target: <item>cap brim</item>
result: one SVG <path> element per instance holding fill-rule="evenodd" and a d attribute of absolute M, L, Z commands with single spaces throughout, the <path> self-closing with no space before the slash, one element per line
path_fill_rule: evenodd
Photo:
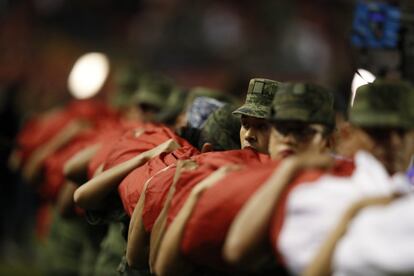
<path fill-rule="evenodd" d="M 295 121 L 308 122 L 310 117 L 310 111 L 302 109 L 292 108 L 288 108 L 290 109 L 281 110 L 277 110 L 275 115 L 270 118 L 269 119 L 269 120 L 274 121 Z"/>
<path fill-rule="evenodd" d="M 148 93 L 137 93 L 139 94 L 135 97 L 134 98 L 135 103 L 140 104 L 146 104 L 151 105 L 156 107 L 161 108 L 165 105 L 165 102 L 161 99 L 160 98 Z"/>
<path fill-rule="evenodd" d="M 349 117 L 349 121 L 353 124 L 357 126 L 366 127 L 387 127 L 410 128 L 408 122 L 404 121 L 400 116 L 396 114 L 384 113 L 368 113 L 361 114 L 355 113 L 351 113 Z"/>
<path fill-rule="evenodd" d="M 257 107 L 252 106 L 247 104 L 244 105 L 234 111 L 233 112 L 234 115 L 244 115 L 257 118 L 266 119 L 268 119 L 267 118 L 269 111 L 270 110 L 257 110 Z"/>

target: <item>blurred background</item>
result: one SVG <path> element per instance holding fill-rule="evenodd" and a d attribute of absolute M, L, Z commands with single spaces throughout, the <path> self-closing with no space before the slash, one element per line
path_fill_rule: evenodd
<path fill-rule="evenodd" d="M 414 79 L 414 1 L 292 0 L 264 0 L 258 1 L 236 0 L 63 0 L 0 0 L 0 53 L 1 171 L 2 215 L 1 242 L 2 264 L 14 260 L 30 261 L 32 257 L 23 246 L 28 239 L 28 225 L 22 217 L 30 211 L 13 203 L 32 199 L 15 191 L 13 175 L 6 168 L 7 158 L 13 146 L 16 133 L 25 120 L 35 114 L 66 103 L 74 97 L 69 93 L 68 79 L 75 62 L 85 53 L 98 52 L 106 55 L 109 73 L 99 91 L 101 95 L 110 95 L 114 90 L 114 72 L 124 66 L 135 67 L 137 72 L 156 71 L 173 78 L 180 87 L 187 88 L 199 85 L 220 89 L 239 98 L 244 98 L 249 78 L 262 77 L 282 81 L 311 81 L 325 86 L 336 92 L 338 107 L 345 110 L 351 93 L 351 84 L 355 73 L 364 79 L 366 75 L 357 72 L 360 67 L 379 77 Z M 15 199 L 16 194 L 23 198 Z"/>
<path fill-rule="evenodd" d="M 351 46 L 353 23 L 357 2 L 352 0 L 282 1 L 263 0 L 256 3 L 249 1 L 126 0 L 122 1 L 108 0 L 0 0 L 0 78 L 2 90 L 14 89 L 14 110 L 23 115 L 49 108 L 70 98 L 67 87 L 68 76 L 76 60 L 86 52 L 102 52 L 108 56 L 112 69 L 123 62 L 133 63 L 140 68 L 159 71 L 175 79 L 178 84 L 184 87 L 203 85 L 220 88 L 240 96 L 244 96 L 247 80 L 252 77 L 266 77 L 278 80 L 309 80 L 346 93 L 346 84 L 350 82 L 356 68 L 365 67 L 377 74 L 384 74 L 390 71 L 396 74 L 402 74 L 402 54 L 410 56 L 411 34 L 396 38 L 397 44 L 374 45 L 370 45 L 369 50 L 360 43 L 357 48 Z M 409 1 L 379 1 L 393 5 L 398 4 L 405 14 L 410 14 L 413 4 Z M 378 29 L 386 25 L 386 18 L 372 18 L 377 21 Z M 110 76 L 102 89 L 106 93 L 112 88 Z M 409 23 L 398 28 L 399 35 L 402 31 L 409 33 Z M 411 75 L 409 60 L 405 58 L 406 74 Z M 407 51 L 403 53 L 404 43 L 408 44 Z"/>
<path fill-rule="evenodd" d="M 243 95 L 248 79 L 253 76 L 267 77 L 279 80 L 311 80 L 332 87 L 336 86 L 352 77 L 354 66 L 348 46 L 354 6 L 354 1 L 256 1 L 197 1 L 175 0 L 126 0 L 122 1 L 108 0 L 31 0 L 0 0 L 1 26 L 0 77 L 2 87 L 17 86 L 14 103 L 19 115 L 46 109 L 70 98 L 67 88 L 67 81 L 70 70 L 79 56 L 88 52 L 102 52 L 108 55 L 112 66 L 127 61 L 149 70 L 158 70 L 172 77 L 182 86 L 204 85 L 221 88 L 232 93 Z M 103 90 L 110 90 L 110 78 Z"/>

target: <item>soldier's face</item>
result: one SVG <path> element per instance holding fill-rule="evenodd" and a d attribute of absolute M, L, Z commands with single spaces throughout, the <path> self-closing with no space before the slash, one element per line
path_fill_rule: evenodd
<path fill-rule="evenodd" d="M 271 131 L 269 145 L 269 153 L 274 160 L 282 159 L 291 155 L 303 152 L 312 148 L 316 148 L 319 152 L 325 150 L 328 144 L 327 138 L 324 134 L 325 130 L 325 126 L 318 124 L 309 124 L 298 122 L 278 122 L 273 124 Z"/>
<path fill-rule="evenodd" d="M 413 148 L 412 142 L 410 138 L 412 138 L 412 133 L 408 133 L 399 128 L 362 128 L 359 135 L 363 138 L 360 139 L 360 150 L 366 150 L 375 156 L 384 166 L 390 174 L 400 171 L 404 171 L 408 165 L 409 156 L 412 154 Z"/>
<path fill-rule="evenodd" d="M 271 126 L 265 119 L 261 119 L 248 116 L 242 115 L 241 120 L 240 139 L 242 148 L 250 147 L 262 153 L 268 153 L 269 138 Z"/>

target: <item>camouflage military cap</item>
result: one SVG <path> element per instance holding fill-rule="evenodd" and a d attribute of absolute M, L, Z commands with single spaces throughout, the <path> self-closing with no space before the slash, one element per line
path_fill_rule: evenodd
<path fill-rule="evenodd" d="M 118 68 L 118 69 L 115 73 L 114 80 L 115 78 L 115 83 L 117 86 L 118 90 L 131 92 L 135 92 L 138 87 L 138 83 L 141 77 L 142 73 L 136 66 L 127 66 L 129 67 L 124 67 Z"/>
<path fill-rule="evenodd" d="M 110 94 L 110 104 L 116 108 L 120 108 L 124 107 L 129 106 L 134 103 L 131 100 L 137 90 L 140 76 L 140 73 L 137 68 L 123 67 L 117 70 L 114 77 L 116 88 L 112 94 Z"/>
<path fill-rule="evenodd" d="M 133 93 L 129 93 L 126 91 L 120 91 L 110 95 L 110 105 L 116 108 L 123 108 L 131 105 L 131 94 Z"/>
<path fill-rule="evenodd" d="M 214 112 L 209 116 L 202 129 L 200 134 L 199 145 L 199 149 L 206 142 L 212 143 L 214 150 L 221 150 L 240 149 L 240 121 L 238 117 L 231 115 L 235 108 L 235 106 L 230 104 L 226 104 Z"/>
<path fill-rule="evenodd" d="M 353 105 L 349 111 L 349 121 L 355 125 L 363 127 L 391 127 L 412 128 L 414 116 L 413 112 L 414 106 L 414 92 L 413 88 L 409 83 L 402 81 L 391 81 L 377 80 L 375 82 L 361 86 L 357 89 Z"/>
<path fill-rule="evenodd" d="M 148 75 L 141 78 L 139 82 L 138 89 L 132 99 L 134 103 L 143 104 L 147 104 L 161 109 L 165 104 L 173 88 L 173 84 L 171 80 L 163 76 L 159 75 Z"/>
<path fill-rule="evenodd" d="M 174 88 L 173 88 L 167 100 L 166 101 L 164 106 L 160 112 L 156 114 L 154 119 L 155 121 L 169 124 L 174 122 L 176 118 L 182 111 L 184 107 L 184 102 L 183 100 L 186 96 L 187 92 L 180 88 L 176 87 Z"/>
<path fill-rule="evenodd" d="M 319 123 L 333 127 L 335 124 L 335 114 L 333 106 L 334 102 L 332 93 L 320 86 L 306 83 L 287 83 L 282 85 L 281 85 L 274 98 L 269 115 L 268 119 L 272 121 L 298 121 L 308 123 Z"/>
<path fill-rule="evenodd" d="M 255 78 L 250 80 L 247 93 L 245 104 L 235 110 L 233 114 L 250 116 L 257 118 L 265 118 L 269 112 L 272 101 L 275 94 L 280 84 L 279 82 L 273 80 L 265 79 Z"/>

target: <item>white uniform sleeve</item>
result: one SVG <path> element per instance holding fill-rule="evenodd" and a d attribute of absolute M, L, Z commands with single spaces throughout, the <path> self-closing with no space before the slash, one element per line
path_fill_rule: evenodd
<path fill-rule="evenodd" d="M 375 275 L 414 275 L 414 196 L 410 195 L 397 200 L 386 206 L 369 207 L 359 213 L 349 226 L 346 234 L 338 243 L 333 258 L 333 268 L 335 276 L 356 275 L 366 276 Z"/>
<path fill-rule="evenodd" d="M 305 183 L 293 189 L 289 195 L 286 206 L 285 217 L 283 225 L 276 245 L 284 260 L 287 268 L 292 274 L 300 275 L 312 261 L 319 251 L 321 246 L 327 237 L 340 221 L 347 209 L 354 203 L 364 198 L 387 196 L 391 195 L 396 191 L 402 191 L 404 187 L 409 185 L 405 178 L 397 180 L 389 177 L 384 167 L 369 154 L 362 152 L 357 155 L 355 160 L 356 168 L 351 177 L 337 177 L 330 175 L 326 175 L 311 183 Z"/>

